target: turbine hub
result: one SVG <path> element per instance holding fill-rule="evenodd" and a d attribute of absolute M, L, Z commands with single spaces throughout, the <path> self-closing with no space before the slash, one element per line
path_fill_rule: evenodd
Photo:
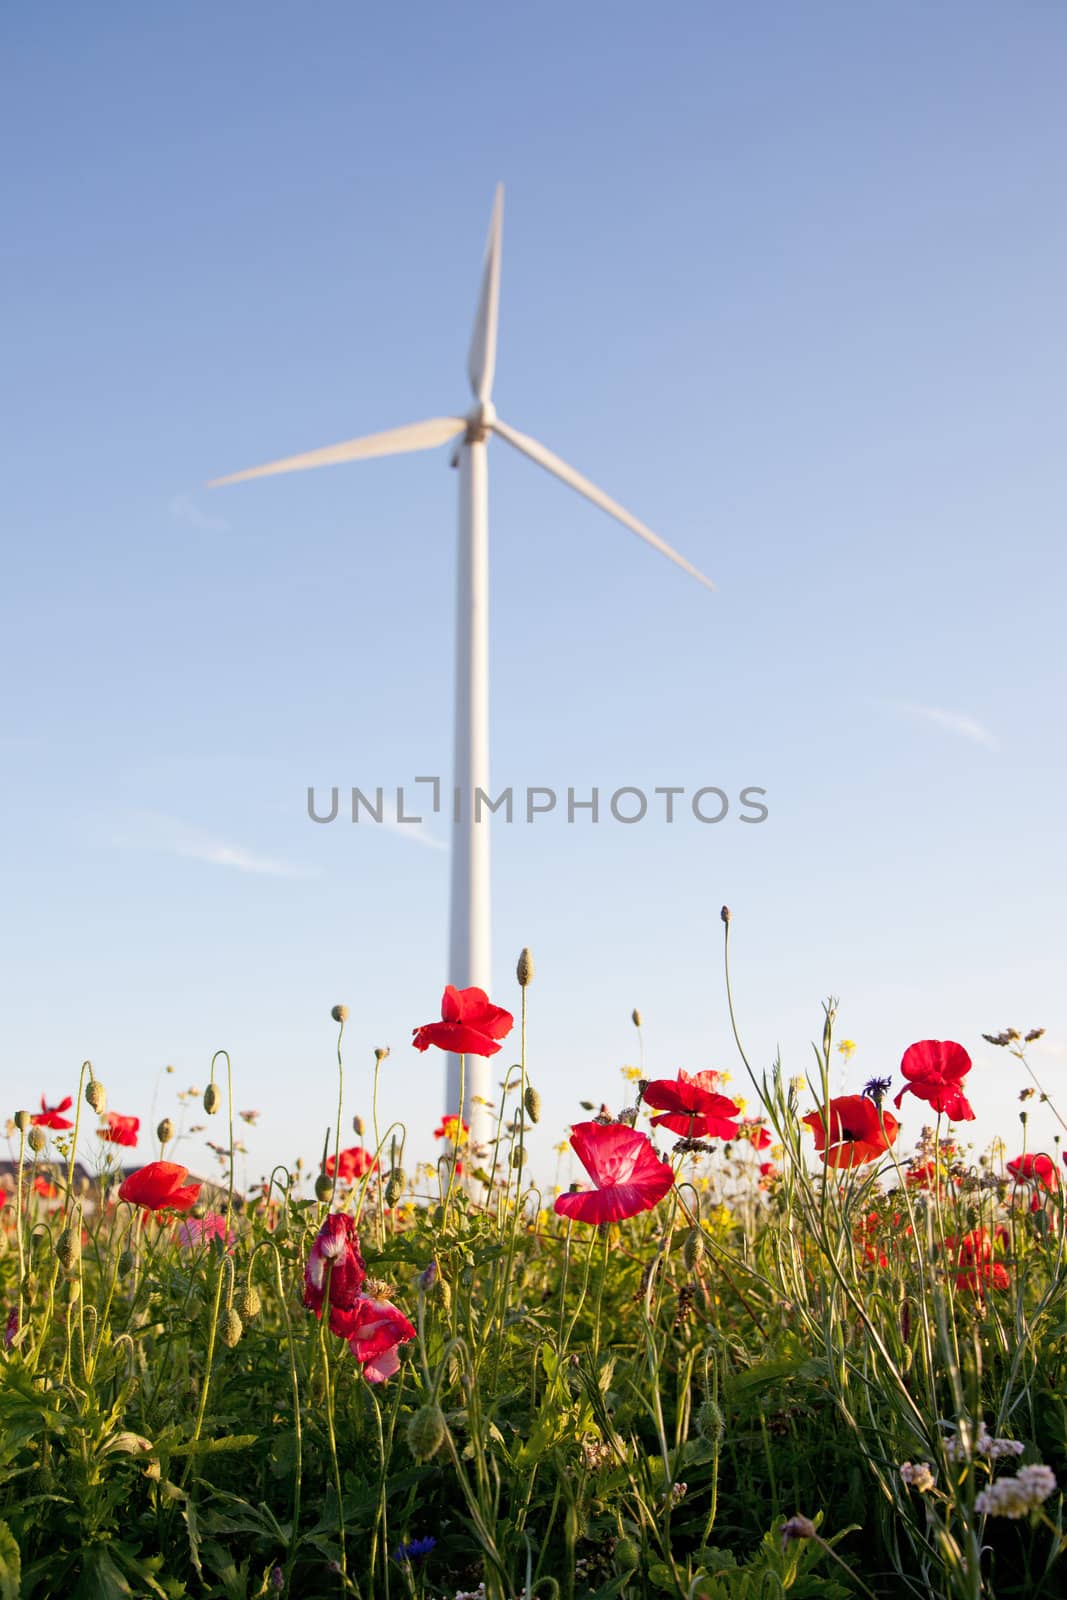
<path fill-rule="evenodd" d="M 492 401 L 477 401 L 466 416 L 467 427 L 466 442 L 484 442 L 496 419 L 496 411 Z"/>

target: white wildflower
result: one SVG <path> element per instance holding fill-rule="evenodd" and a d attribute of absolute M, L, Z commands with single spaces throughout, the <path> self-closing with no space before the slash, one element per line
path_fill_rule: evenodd
<path fill-rule="evenodd" d="M 1017 1520 L 1039 1506 L 1055 1492 L 1057 1487 L 1055 1476 L 1051 1469 L 1043 1465 L 1031 1465 L 1019 1469 L 1016 1476 L 996 1480 L 976 1496 L 975 1509 L 980 1513 Z"/>
<path fill-rule="evenodd" d="M 935 1475 L 929 1463 L 918 1463 L 904 1462 L 899 1469 L 901 1478 L 905 1485 L 913 1488 L 921 1494 L 935 1488 Z"/>

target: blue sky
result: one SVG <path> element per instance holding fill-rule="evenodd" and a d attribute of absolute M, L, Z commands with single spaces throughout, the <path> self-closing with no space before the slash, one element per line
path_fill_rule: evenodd
<path fill-rule="evenodd" d="M 979 1037 L 1008 1023 L 1050 1029 L 1034 1060 L 1054 1094 L 1065 1081 L 1063 788 L 1064 340 L 1067 19 L 1055 5 L 808 6 L 602 4 L 465 10 L 250 6 L 9 12 L 5 141 L 18 152 L 0 257 L 5 303 L 5 548 L 0 623 L 5 678 L 1 1066 L 8 1102 L 64 1093 L 88 1054 L 120 1111 L 166 1110 L 168 1086 L 202 1083 L 214 1048 L 232 1050 L 241 1104 L 261 1107 L 248 1173 L 319 1145 L 334 1096 L 331 1004 L 351 1005 L 349 1111 L 366 1112 L 372 1047 L 392 1045 L 382 1098 L 426 1154 L 442 1091 L 438 1063 L 409 1050 L 409 1029 L 435 1015 L 444 973 L 448 854 L 393 830 L 309 823 L 306 786 L 394 784 L 450 768 L 455 482 L 444 451 L 207 493 L 204 480 L 266 458 L 466 406 L 465 355 L 494 183 L 507 184 L 497 404 L 502 415 L 588 473 L 717 581 L 710 596 L 588 505 L 499 445 L 491 449 L 493 785 L 766 787 L 767 823 L 501 826 L 494 835 L 494 997 L 509 1005 L 517 950 L 534 948 L 530 1069 L 546 1100 L 539 1164 L 583 1097 L 618 1104 L 639 1005 L 653 1071 L 735 1065 L 722 993 L 719 905 L 733 906 L 736 1000 L 753 1057 L 805 1070 L 825 993 L 840 995 L 842 1029 L 860 1043 L 852 1079 L 894 1070 L 912 1039 L 951 1036 L 971 1048 L 978 1135 L 1014 1137 L 1016 1068 Z M 1031 1146 L 1054 1130 L 1037 1112 Z"/>

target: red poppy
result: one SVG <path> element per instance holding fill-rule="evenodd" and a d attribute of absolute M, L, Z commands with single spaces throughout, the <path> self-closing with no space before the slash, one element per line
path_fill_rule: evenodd
<path fill-rule="evenodd" d="M 999 1225 L 992 1234 L 982 1226 L 957 1239 L 953 1235 L 945 1239 L 946 1249 L 955 1266 L 966 1269 L 957 1273 L 955 1281 L 956 1289 L 980 1294 L 983 1288 L 1006 1289 L 1010 1288 L 1010 1277 L 1006 1267 L 1002 1262 L 993 1259 L 995 1245 L 1005 1241 L 1008 1237 L 1005 1229 Z"/>
<path fill-rule="evenodd" d="M 155 1161 L 125 1177 L 118 1191 L 119 1198 L 154 1212 L 167 1210 L 186 1212 L 197 1202 L 201 1187 L 200 1183 L 185 1184 L 189 1169 L 178 1164 L 166 1161 Z"/>
<path fill-rule="evenodd" d="M 739 1108 L 734 1101 L 716 1091 L 720 1076 L 716 1071 L 704 1071 L 691 1075 L 681 1068 L 675 1080 L 656 1080 L 648 1084 L 643 1094 L 644 1103 L 664 1113 L 651 1119 L 654 1126 L 664 1126 L 682 1137 L 701 1138 L 718 1137 L 729 1139 L 737 1137 Z"/>
<path fill-rule="evenodd" d="M 591 1224 L 623 1220 L 655 1206 L 672 1187 L 674 1175 L 670 1164 L 658 1157 L 646 1134 L 621 1124 L 602 1124 L 589 1120 L 573 1126 L 570 1143 L 595 1184 L 596 1190 L 560 1195 L 555 1202 L 555 1210 L 560 1214 Z"/>
<path fill-rule="evenodd" d="M 812 1112 L 800 1119 L 813 1130 L 816 1148 L 827 1166 L 850 1168 L 878 1158 L 896 1141 L 898 1122 L 890 1113 L 880 1112 L 871 1099 L 864 1096 L 842 1096 L 829 1100 L 829 1141 L 827 1141 L 822 1108 Z"/>
<path fill-rule="evenodd" d="M 905 1176 L 907 1184 L 924 1189 L 931 1189 L 945 1182 L 950 1182 L 959 1187 L 962 1178 L 947 1171 L 943 1163 L 940 1168 L 940 1176 L 938 1166 L 932 1159 L 914 1164 L 907 1169 Z M 947 1155 L 946 1147 L 942 1146 L 942 1154 Z"/>
<path fill-rule="evenodd" d="M 1058 1186 L 1058 1173 L 1050 1157 L 1044 1153 L 1020 1155 L 1007 1163 L 1007 1169 L 1012 1175 L 1016 1182 L 1035 1182 L 1052 1191 Z"/>
<path fill-rule="evenodd" d="M 321 1318 L 328 1280 L 332 1327 L 335 1311 L 350 1309 L 354 1304 L 366 1275 L 353 1218 L 348 1214 L 335 1212 L 327 1216 L 312 1245 L 305 1271 L 304 1304 Z"/>
<path fill-rule="evenodd" d="M 63 1117 L 61 1113 L 69 1109 L 73 1105 L 72 1097 L 68 1094 L 56 1107 L 48 1107 L 44 1095 L 41 1095 L 41 1112 L 33 1114 L 30 1120 L 33 1125 L 46 1127 L 56 1130 L 64 1131 L 73 1128 L 73 1122 Z"/>
<path fill-rule="evenodd" d="M 339 1176 L 342 1181 L 352 1182 L 375 1170 L 378 1164 L 376 1159 L 367 1153 L 364 1148 L 358 1146 L 340 1151 L 339 1160 Z M 332 1155 L 327 1158 L 324 1169 L 326 1176 L 333 1177 L 335 1169 L 335 1157 Z"/>
<path fill-rule="evenodd" d="M 349 1309 L 338 1308 L 335 1316 L 331 1313 L 331 1328 L 336 1334 L 347 1339 L 352 1353 L 363 1364 L 363 1376 L 371 1383 L 382 1383 L 399 1369 L 398 1345 L 414 1339 L 416 1330 L 407 1318 L 390 1302 L 359 1294 Z"/>
<path fill-rule="evenodd" d="M 893 1101 L 898 1110 L 905 1093 L 910 1092 L 930 1104 L 933 1110 L 953 1121 L 974 1120 L 974 1113 L 962 1090 L 962 1080 L 971 1069 L 971 1058 L 962 1046 L 952 1041 L 925 1040 L 911 1045 L 902 1058 L 901 1070 L 905 1078 L 909 1080 Z"/>
<path fill-rule="evenodd" d="M 46 1199 L 55 1199 L 59 1193 L 57 1185 L 41 1175 L 36 1175 L 33 1181 L 34 1192 L 40 1197 Z"/>
<path fill-rule="evenodd" d="M 441 1122 L 434 1132 L 434 1138 L 448 1140 L 455 1143 L 464 1143 L 469 1133 L 469 1125 L 457 1115 L 453 1114 L 442 1118 Z"/>
<path fill-rule="evenodd" d="M 412 1043 L 417 1050 L 424 1051 L 431 1045 L 456 1054 L 494 1055 L 501 1048 L 498 1042 L 511 1031 L 514 1021 L 512 1014 L 491 1004 L 483 990 L 475 987 L 459 990 L 450 985 L 445 988 L 442 1000 L 442 1020 L 424 1025 L 414 1030 Z"/>
<path fill-rule="evenodd" d="M 139 1117 L 121 1115 L 115 1112 L 108 1112 L 108 1127 L 97 1130 L 100 1137 L 106 1141 L 133 1148 L 137 1143 L 139 1127 Z"/>

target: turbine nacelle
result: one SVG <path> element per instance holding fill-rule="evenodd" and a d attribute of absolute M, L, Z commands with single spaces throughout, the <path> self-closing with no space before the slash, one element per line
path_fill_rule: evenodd
<path fill-rule="evenodd" d="M 464 443 L 483 442 L 495 426 L 497 419 L 496 409 L 491 400 L 485 399 L 476 402 L 465 416 L 466 428 Z"/>

